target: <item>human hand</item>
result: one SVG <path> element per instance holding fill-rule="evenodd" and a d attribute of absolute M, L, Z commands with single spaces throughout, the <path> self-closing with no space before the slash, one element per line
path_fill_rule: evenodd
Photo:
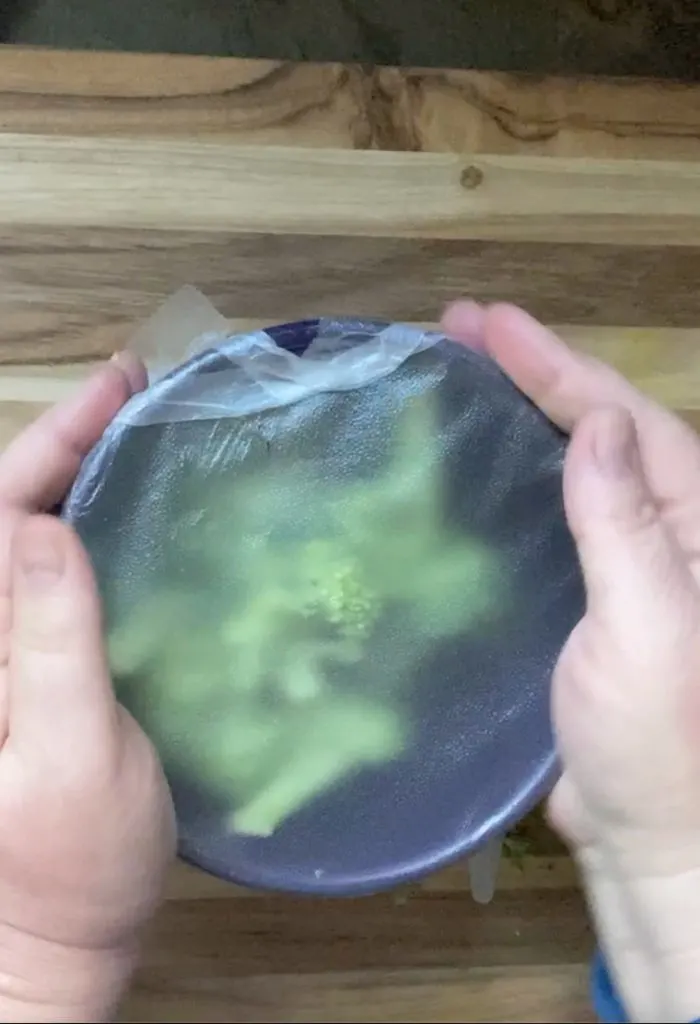
<path fill-rule="evenodd" d="M 18 1021 L 100 1021 L 109 1019 L 133 968 L 139 931 L 159 900 L 164 873 L 174 854 L 174 824 L 170 796 L 157 757 L 136 723 L 115 701 L 103 646 L 98 593 L 88 560 L 74 532 L 57 519 L 39 514 L 53 507 L 66 494 L 84 456 L 131 394 L 145 385 L 145 372 L 138 362 L 125 355 L 100 370 L 74 399 L 53 409 L 25 431 L 0 457 L 0 1019 Z"/>
<path fill-rule="evenodd" d="M 515 307 L 497 306 L 485 310 L 472 303 L 457 303 L 446 312 L 442 327 L 449 336 L 484 349 L 514 382 L 562 429 L 573 434 L 565 462 L 564 494 L 567 517 L 578 547 L 587 591 L 587 611 L 563 650 L 553 679 L 553 719 L 564 772 L 549 804 L 553 822 L 573 848 L 581 864 L 614 972 L 634 1020 L 687 1020 L 698 1016 L 700 951 L 700 440 L 685 423 L 641 394 L 608 367 L 568 349 L 554 335 Z"/>

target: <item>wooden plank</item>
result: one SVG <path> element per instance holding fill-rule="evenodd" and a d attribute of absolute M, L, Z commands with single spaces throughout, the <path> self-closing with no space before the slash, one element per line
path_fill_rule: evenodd
<path fill-rule="evenodd" d="M 506 971 L 496 968 L 381 971 L 377 970 L 274 976 L 263 974 L 233 980 L 226 974 L 226 959 L 220 956 L 218 973 L 202 981 L 194 964 L 168 976 L 159 964 L 138 984 L 120 1019 L 123 1024 L 192 1024 L 195 1020 L 215 1024 L 363 1024 L 501 1024 L 562 1024 L 592 1024 L 595 1020 L 590 1008 L 587 968 L 583 964 L 512 966 Z"/>
<path fill-rule="evenodd" d="M 572 157 L 679 160 L 700 158 L 700 85 L 644 80 L 519 75 L 452 70 L 383 69 L 378 72 L 381 94 L 390 96 L 391 129 L 384 134 L 407 150 L 546 155 Z"/>
<path fill-rule="evenodd" d="M 0 134 L 0 223 L 8 227 L 40 225 L 52 228 L 120 228 L 314 235 L 338 234 L 368 238 L 466 239 L 643 245 L 693 246 L 700 235 L 700 165 L 684 162 L 555 159 L 535 156 L 482 156 L 472 163 L 454 153 L 408 153 L 271 146 L 241 146 L 196 140 L 160 140 Z"/>
<path fill-rule="evenodd" d="M 589 327 L 604 325 L 697 328 L 700 324 L 700 246 L 688 249 L 457 241 L 378 239 L 312 236 L 228 235 L 197 232 L 25 228 L 12 230 L 0 224 L 0 317 L 4 326 L 0 340 L 0 364 L 83 361 L 107 356 L 126 341 L 135 323 L 151 315 L 165 298 L 187 282 L 200 287 L 226 316 L 270 323 L 316 315 L 366 315 L 394 320 L 433 321 L 445 303 L 466 292 L 481 301 L 512 300 L 547 322 Z M 694 345 L 688 335 L 669 356 L 677 370 Z M 642 349 L 638 338 L 631 353 Z"/>
<path fill-rule="evenodd" d="M 562 964 L 581 963 L 592 953 L 593 940 L 580 891 L 573 889 L 505 890 L 488 906 L 477 905 L 467 893 L 424 893 L 399 905 L 390 895 L 351 900 L 266 896 L 236 900 L 170 900 L 155 919 L 150 934 L 151 949 L 166 948 L 172 964 L 192 958 L 201 958 L 203 979 L 222 946 L 237 951 L 227 967 L 231 978 L 260 974 L 314 974 L 319 971 L 453 967 L 464 969 L 505 965 Z"/>
<path fill-rule="evenodd" d="M 299 146 L 369 148 L 373 129 L 367 122 L 364 83 L 368 73 L 339 65 L 282 64 L 272 61 L 162 55 L 79 53 L 24 50 L 15 46 L 0 48 L 0 131 L 54 135 L 170 137 L 229 139 L 237 143 L 284 144 L 292 140 Z"/>
<path fill-rule="evenodd" d="M 227 958 L 218 957 L 218 972 L 202 980 L 194 963 L 168 976 L 162 968 L 162 959 L 138 984 L 120 1019 L 123 1024 L 192 1024 L 195 1020 L 215 1024 L 363 1024 L 501 1024 L 506 1020 L 511 1024 L 592 1024 L 595 1020 L 590 1008 L 587 968 L 583 964 L 512 966 L 506 971 L 496 968 L 379 971 L 375 970 L 274 976 L 259 974 L 242 979 L 232 979 L 226 974 Z"/>
<path fill-rule="evenodd" d="M 569 890 L 503 893 L 489 908 L 478 907 L 465 895 L 424 895 L 399 907 L 387 896 L 352 901 L 302 900 L 264 897 L 237 901 L 235 908 L 223 901 L 182 900 L 168 904 L 154 923 L 140 977 L 123 1021 L 235 1021 L 246 1022 L 383 1021 L 439 1024 L 444 1021 L 589 1021 L 585 963 L 593 945 L 579 894 Z"/>
<path fill-rule="evenodd" d="M 62 52 L 0 47 L 0 131 L 51 135 L 107 135 L 215 138 L 247 143 L 415 151 L 442 151 L 677 160 L 700 157 L 700 86 L 642 80 L 572 79 L 464 71 L 378 68 L 162 55 Z"/>

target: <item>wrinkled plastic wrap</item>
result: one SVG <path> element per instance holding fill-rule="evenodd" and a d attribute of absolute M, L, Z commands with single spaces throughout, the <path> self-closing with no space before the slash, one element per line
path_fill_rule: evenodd
<path fill-rule="evenodd" d="M 135 340 L 154 368 L 151 388 L 130 401 L 86 460 L 64 510 L 91 554 L 105 603 L 112 665 L 119 696 L 155 741 L 173 789 L 184 856 L 207 869 L 240 882 L 291 890 L 349 893 L 388 887 L 491 842 L 544 792 L 555 768 L 548 709 L 549 679 L 555 658 L 581 611 L 582 591 L 575 553 L 561 510 L 562 437 L 485 357 L 415 327 L 356 321 L 314 320 L 231 337 L 221 319 L 196 293 L 183 292 Z"/>

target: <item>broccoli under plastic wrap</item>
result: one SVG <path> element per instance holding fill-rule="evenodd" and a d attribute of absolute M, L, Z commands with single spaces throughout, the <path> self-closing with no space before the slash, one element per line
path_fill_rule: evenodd
<path fill-rule="evenodd" d="M 479 542 L 446 526 L 442 460 L 436 446 L 435 408 L 429 395 L 412 400 L 399 418 L 383 464 L 373 478 L 323 479 L 310 460 L 274 468 L 241 469 L 230 483 L 216 482 L 207 494 L 204 479 L 174 535 L 199 565 L 198 578 L 209 584 L 201 592 L 170 579 L 120 623 L 111 638 L 112 666 L 169 767 L 194 777 L 223 804 L 234 832 L 267 837 L 312 799 L 363 766 L 385 764 L 405 752 L 411 735 L 410 684 L 420 663 L 441 640 L 466 632 L 481 620 L 497 599 L 495 556 Z M 304 495 L 305 521 L 298 523 L 299 495 Z"/>

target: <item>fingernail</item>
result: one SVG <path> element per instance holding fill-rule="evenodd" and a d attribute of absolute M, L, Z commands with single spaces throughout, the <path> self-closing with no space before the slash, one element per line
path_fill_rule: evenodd
<path fill-rule="evenodd" d="M 593 438 L 592 450 L 596 464 L 601 473 L 609 476 L 620 477 L 630 472 L 634 466 L 637 454 L 637 442 L 635 425 L 632 416 L 624 410 L 618 409 L 600 410 Z"/>
<path fill-rule="evenodd" d="M 473 349 L 480 350 L 484 348 L 484 333 L 485 311 L 483 307 L 477 303 L 470 300 L 461 300 L 447 306 L 444 310 L 441 319 L 441 327 L 446 335 L 457 342 Z"/>
<path fill-rule="evenodd" d="M 478 330 L 482 326 L 485 313 L 484 307 L 475 301 L 466 299 L 463 299 L 447 304 L 443 310 L 442 319 L 456 320 L 462 328 Z"/>
<path fill-rule="evenodd" d="M 41 522 L 24 527 L 18 537 L 18 555 L 19 565 L 27 581 L 34 587 L 43 588 L 54 584 L 62 577 L 65 567 L 65 555 L 64 546 L 57 531 Z"/>
<path fill-rule="evenodd" d="M 142 363 L 140 359 L 132 353 L 127 350 L 122 350 L 113 354 L 110 361 L 119 367 L 129 383 L 130 389 L 132 394 L 142 391 L 146 385 L 146 374 Z"/>

